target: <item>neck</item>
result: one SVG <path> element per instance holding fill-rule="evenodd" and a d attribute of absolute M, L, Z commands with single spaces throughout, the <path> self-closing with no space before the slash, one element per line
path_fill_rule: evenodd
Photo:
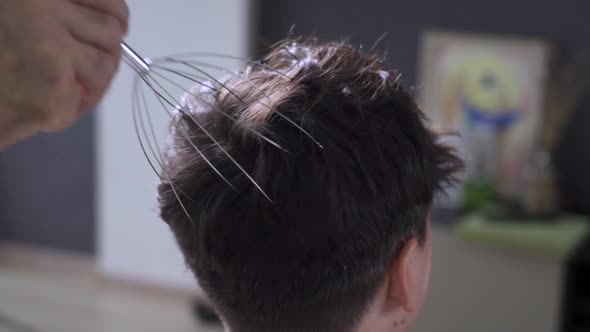
<path fill-rule="evenodd" d="M 378 321 L 366 322 L 360 325 L 358 329 L 354 332 L 403 332 L 407 331 L 408 323 L 403 319 L 398 320 L 388 321 Z"/>

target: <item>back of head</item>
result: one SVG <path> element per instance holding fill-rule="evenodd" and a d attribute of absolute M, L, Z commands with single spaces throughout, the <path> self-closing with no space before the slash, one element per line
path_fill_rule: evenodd
<path fill-rule="evenodd" d="M 190 267 L 226 322 L 234 331 L 351 331 L 361 318 L 399 248 L 408 237 L 423 238 L 426 231 L 426 220 L 435 192 L 451 182 L 462 164 L 452 150 L 439 144 L 436 135 L 427 128 L 424 117 L 407 90 L 401 86 L 396 75 L 377 56 L 365 54 L 343 43 L 321 43 L 314 40 L 285 41 L 273 48 L 262 64 L 247 68 L 225 82 L 225 87 L 214 90 L 203 88 L 190 94 L 172 125 L 172 142 L 167 156 L 164 180 L 159 187 L 162 218 L 169 224 Z M 261 187 L 254 185 L 236 163 Z"/>

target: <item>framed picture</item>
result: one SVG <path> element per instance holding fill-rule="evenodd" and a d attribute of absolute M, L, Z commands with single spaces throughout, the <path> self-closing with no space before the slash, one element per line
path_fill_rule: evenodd
<path fill-rule="evenodd" d="M 546 44 L 540 41 L 515 39 L 444 32 L 428 32 L 423 35 L 418 89 L 421 106 L 432 122 L 433 126 L 458 133 L 460 149 L 464 154 L 467 164 L 466 182 L 459 196 L 462 207 L 467 209 L 476 208 L 491 197 L 500 197 L 516 201 L 524 201 L 527 168 L 538 143 L 544 102 L 544 94 L 550 50 Z"/>

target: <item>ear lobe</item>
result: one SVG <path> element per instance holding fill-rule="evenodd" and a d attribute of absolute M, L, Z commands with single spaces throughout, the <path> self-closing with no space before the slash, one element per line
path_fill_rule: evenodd
<path fill-rule="evenodd" d="M 411 238 L 404 243 L 393 263 L 393 269 L 390 282 L 391 284 L 390 291 L 390 295 L 406 312 L 410 313 L 418 310 L 418 305 L 415 294 L 417 283 L 414 266 L 416 257 L 420 249 L 418 242 L 415 238 Z"/>

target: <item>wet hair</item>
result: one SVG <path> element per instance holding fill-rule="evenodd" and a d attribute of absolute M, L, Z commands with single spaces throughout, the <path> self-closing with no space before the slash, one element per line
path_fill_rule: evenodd
<path fill-rule="evenodd" d="M 396 72 L 387 67 L 379 56 L 364 53 L 344 43 L 297 39 L 281 42 L 273 48 L 261 64 L 250 66 L 224 81 L 225 87 L 215 90 L 200 86 L 187 96 L 180 112 L 172 123 L 172 136 L 159 193 L 161 216 L 173 232 L 189 266 L 227 324 L 235 331 L 301 331 L 344 332 L 354 328 L 382 283 L 401 245 L 411 237 L 424 240 L 428 215 L 435 194 L 454 182 L 463 165 L 453 149 L 441 144 L 437 135 L 428 128 L 425 118 L 409 91 L 402 86 Z M 250 181 L 237 164 L 255 181 Z"/>

